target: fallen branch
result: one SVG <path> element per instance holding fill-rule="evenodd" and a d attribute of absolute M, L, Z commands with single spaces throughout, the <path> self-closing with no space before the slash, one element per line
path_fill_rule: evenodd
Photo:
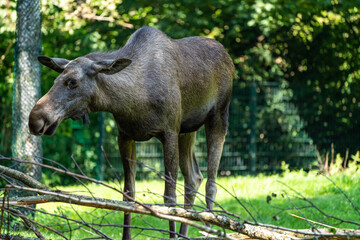
<path fill-rule="evenodd" d="M 215 230 L 195 222 L 198 221 L 222 227 L 248 236 L 253 238 L 266 239 L 298 239 L 298 237 L 285 234 L 285 232 L 292 232 L 303 235 L 302 239 L 310 236 L 315 237 L 329 238 L 346 239 L 360 239 L 360 234 L 355 232 L 326 233 L 320 232 L 309 232 L 283 228 L 275 226 L 248 222 L 240 222 L 223 215 L 219 215 L 209 212 L 202 212 L 186 210 L 181 208 L 175 208 L 156 205 L 150 205 L 146 204 L 146 208 L 136 203 L 98 198 L 70 194 L 59 192 L 53 192 L 45 190 L 16 186 L 10 186 L 15 189 L 39 193 L 42 196 L 34 196 L 24 197 L 17 199 L 9 199 L 9 205 L 14 206 L 37 204 L 48 202 L 60 202 L 98 208 L 112 210 L 135 213 L 154 216 L 153 212 L 157 213 L 156 217 L 167 220 L 175 221 L 188 224 L 201 230 L 210 233 L 229 239 L 233 239 L 220 230 Z M 278 229 L 283 231 L 283 233 L 278 233 L 272 229 Z"/>
<path fill-rule="evenodd" d="M 227 239 L 234 239 L 230 237 L 227 237 L 225 233 L 219 230 L 216 230 L 204 225 L 199 224 L 190 220 L 199 221 L 204 221 L 212 224 L 210 219 L 209 221 L 200 217 L 195 217 L 197 213 L 189 212 L 184 209 L 172 208 L 155 205 L 146 205 L 145 207 L 141 204 L 130 202 L 105 199 L 83 196 L 43 190 L 11 185 L 10 187 L 18 190 L 22 190 L 31 192 L 35 192 L 43 195 L 39 196 L 24 197 L 17 199 L 9 199 L 8 204 L 14 206 L 37 204 L 49 202 L 61 202 L 85 206 L 118 211 L 129 212 L 154 216 L 162 219 L 184 223 L 204 231 L 218 235 Z M 221 221 L 214 225 L 221 226 Z M 185 216 L 193 216 L 193 218 L 189 217 Z M 199 214 L 206 214 L 206 212 Z"/>
<path fill-rule="evenodd" d="M 150 215 L 162 219 L 184 223 L 199 229 L 209 234 L 213 234 L 214 238 L 238 239 L 236 236 L 237 233 L 260 239 L 307 239 L 312 238 L 323 239 L 360 239 L 360 232 L 340 229 L 332 227 L 330 232 L 320 229 L 316 232 L 312 230 L 300 230 L 265 224 L 254 222 L 235 220 L 227 215 L 225 211 L 215 211 L 218 213 L 206 211 L 196 211 L 173 207 L 166 207 L 162 205 L 146 204 L 135 201 L 123 192 L 101 181 L 82 175 L 70 172 L 66 169 L 61 169 L 39 163 L 32 163 L 25 161 L 7 158 L 0 155 L 0 159 L 25 163 L 41 165 L 54 171 L 71 176 L 78 180 L 82 179 L 96 183 L 122 194 L 128 201 L 121 201 L 99 198 L 93 196 L 88 188 L 87 189 L 92 196 L 85 196 L 72 194 L 60 191 L 55 191 L 40 183 L 25 174 L 6 167 L 0 166 L 0 176 L 5 178 L 12 178 L 16 179 L 26 186 L 20 186 L 12 185 L 14 181 L 9 181 L 10 185 L 7 185 L 6 190 L 14 189 L 37 193 L 40 196 L 32 196 L 16 198 L 0 198 L 3 203 L 1 209 L 8 212 L 13 215 L 21 217 L 11 207 L 27 207 L 33 204 L 38 204 L 52 202 L 59 202 L 96 208 L 135 213 L 143 215 Z M 93 235 L 95 231 L 98 237 L 110 238 L 97 229 L 93 227 L 93 223 L 87 223 L 79 216 L 81 219 L 77 228 L 86 231 L 90 230 Z M 31 220 L 22 218 L 33 230 L 38 237 L 43 238 L 40 232 L 34 228 L 35 225 L 52 230 Z M 219 226 L 222 230 L 213 229 L 203 223 Z M 231 234 L 225 233 L 225 229 L 235 232 Z M 70 232 L 73 231 L 69 225 Z M 66 218 L 68 221 L 72 219 Z M 300 209 L 295 206 L 296 209 Z"/>
<path fill-rule="evenodd" d="M 10 209 L 6 209 L 9 213 L 15 216 L 20 217 L 23 221 L 36 236 L 41 240 L 46 240 L 46 239 L 39 231 L 35 226 L 33 220 L 31 220 L 20 212 L 18 210 L 14 209 L 8 210 Z"/>
<path fill-rule="evenodd" d="M 31 177 L 21 172 L 4 166 L 0 165 L 0 175 L 5 175 L 9 177 L 17 180 L 30 187 L 39 189 L 48 190 L 50 189 Z"/>
<path fill-rule="evenodd" d="M 19 235 L 14 235 L 4 234 L 0 234 L 0 239 L 5 240 L 39 240 L 39 238 L 28 237 L 24 237 Z"/>
<path fill-rule="evenodd" d="M 332 226 L 330 226 L 326 224 L 321 223 L 308 219 L 306 219 L 304 218 L 291 213 L 288 213 L 289 215 L 299 219 L 307 221 L 313 223 L 313 224 L 322 226 L 328 228 L 337 230 L 341 230 L 340 229 Z"/>

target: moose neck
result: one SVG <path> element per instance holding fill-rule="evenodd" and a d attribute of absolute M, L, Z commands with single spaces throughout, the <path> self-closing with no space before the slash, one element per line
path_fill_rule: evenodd
<path fill-rule="evenodd" d="M 131 79 L 128 79 L 125 74 L 118 73 L 111 75 L 99 74 L 97 78 L 97 87 L 93 101 L 90 105 L 90 109 L 94 112 L 109 112 L 113 114 L 120 114 L 125 111 L 131 96 L 129 96 L 131 93 Z"/>

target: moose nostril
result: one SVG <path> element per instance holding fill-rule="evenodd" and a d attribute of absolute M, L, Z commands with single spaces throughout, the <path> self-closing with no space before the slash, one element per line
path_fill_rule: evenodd
<path fill-rule="evenodd" d="M 39 130 L 38 134 L 41 135 L 44 133 L 45 123 L 42 128 Z"/>
<path fill-rule="evenodd" d="M 42 119 L 30 118 L 29 121 L 29 129 L 32 134 L 37 135 L 42 135 L 44 133 L 45 125 L 45 121 Z"/>

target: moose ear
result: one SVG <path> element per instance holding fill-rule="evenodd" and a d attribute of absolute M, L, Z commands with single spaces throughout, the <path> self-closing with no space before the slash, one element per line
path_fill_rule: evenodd
<path fill-rule="evenodd" d="M 66 66 L 70 61 L 65 59 L 59 58 L 52 58 L 45 56 L 39 56 L 38 59 L 39 62 L 48 67 L 60 73 L 62 73 Z"/>
<path fill-rule="evenodd" d="M 92 66 L 93 70 L 97 73 L 113 74 L 118 72 L 125 68 L 126 67 L 131 64 L 132 61 L 129 59 L 119 59 L 115 60 L 106 60 L 98 61 L 94 62 Z"/>

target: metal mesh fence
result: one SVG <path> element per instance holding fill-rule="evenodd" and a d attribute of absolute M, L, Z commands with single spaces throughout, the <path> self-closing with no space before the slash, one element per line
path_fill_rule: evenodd
<path fill-rule="evenodd" d="M 235 82 L 233 92 L 232 101 L 230 107 L 229 129 L 224 147 L 219 169 L 220 175 L 242 174 L 242 173 L 275 171 L 279 171 L 283 160 L 292 167 L 297 168 L 304 168 L 308 167 L 310 163 L 316 160 L 316 149 L 312 141 L 304 130 L 302 122 L 300 118 L 296 107 L 291 101 L 292 93 L 285 83 L 265 82 L 259 83 Z M 159 170 L 163 170 L 163 160 L 161 143 L 155 139 L 151 139 L 150 141 L 137 143 L 137 159 L 147 165 Z M 121 162 L 115 138 L 116 134 L 116 130 L 105 136 L 105 149 L 110 160 L 119 171 L 122 171 Z M 201 170 L 205 171 L 207 166 L 206 141 L 204 128 L 203 127 L 197 132 L 196 151 L 196 156 Z M 151 175 L 151 171 L 145 167 L 138 166 L 137 174 L 140 178 Z"/>
<path fill-rule="evenodd" d="M 40 5 L 39 0 L 19 0 L 17 3 L 17 30 L 15 50 L 15 62 L 13 92 L 12 117 L 13 134 L 12 141 L 12 154 L 14 158 L 37 162 L 41 161 L 42 151 L 41 142 L 41 138 L 31 135 L 28 128 L 28 117 L 31 110 L 40 96 L 40 66 L 37 59 L 41 52 L 41 28 Z M 25 173 L 38 180 L 41 180 L 41 168 L 30 164 L 20 164 L 15 167 Z"/>

